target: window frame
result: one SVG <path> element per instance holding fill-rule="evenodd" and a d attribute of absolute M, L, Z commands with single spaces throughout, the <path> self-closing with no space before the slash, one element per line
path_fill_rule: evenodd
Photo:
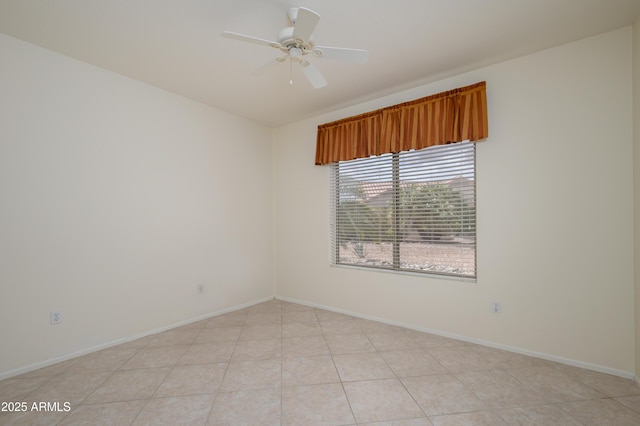
<path fill-rule="evenodd" d="M 401 208 L 399 197 L 402 185 L 401 174 L 403 170 L 401 163 L 404 156 L 415 151 L 406 151 L 389 154 L 391 163 L 391 179 L 393 191 L 391 199 L 392 223 L 393 234 L 391 239 L 392 249 L 392 260 L 391 265 L 382 266 L 375 264 L 366 264 L 342 261 L 341 256 L 341 247 L 340 230 L 339 207 L 341 200 L 341 186 L 340 165 L 345 163 L 364 162 L 378 157 L 372 157 L 339 162 L 331 164 L 330 175 L 330 195 L 331 199 L 330 208 L 330 262 L 331 266 L 361 269 L 399 274 L 417 275 L 423 277 L 435 277 L 460 281 L 477 282 L 477 212 L 476 208 L 477 180 L 477 155 L 475 142 L 464 141 L 456 144 L 442 145 L 426 148 L 420 151 L 446 148 L 461 144 L 467 146 L 471 145 L 472 157 L 472 174 L 469 180 L 472 184 L 473 194 L 471 200 L 473 215 L 473 224 L 469 226 L 473 229 L 472 243 L 466 247 L 472 247 L 473 253 L 472 259 L 473 265 L 472 273 L 450 271 L 426 270 L 418 268 L 407 268 L 402 266 L 400 247 L 403 241 L 401 227 L 402 214 L 398 212 Z M 425 169 L 438 168 L 442 164 L 436 163 L 423 166 Z M 442 267 L 441 263 L 435 267 Z"/>

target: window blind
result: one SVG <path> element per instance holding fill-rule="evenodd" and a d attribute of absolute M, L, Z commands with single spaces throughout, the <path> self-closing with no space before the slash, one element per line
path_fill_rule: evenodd
<path fill-rule="evenodd" d="M 476 278 L 475 144 L 467 142 L 435 146 L 420 150 L 395 153 L 331 164 L 331 254 L 331 262 L 335 264 Z"/>

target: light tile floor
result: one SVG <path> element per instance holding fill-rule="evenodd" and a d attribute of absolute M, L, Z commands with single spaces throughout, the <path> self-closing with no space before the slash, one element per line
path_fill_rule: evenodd
<path fill-rule="evenodd" d="M 534 358 L 291 303 L 274 300 L 80 357 L 0 382 L 0 402 L 25 402 L 30 410 L 33 402 L 60 402 L 61 410 L 68 401 L 70 411 L 29 411 L 20 413 L 0 412 L 0 424 L 5 425 L 315 425 L 545 425 L 640 425 L 640 389 L 630 380 Z"/>

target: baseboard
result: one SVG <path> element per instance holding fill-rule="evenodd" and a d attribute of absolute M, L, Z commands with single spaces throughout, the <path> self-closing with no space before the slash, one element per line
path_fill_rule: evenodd
<path fill-rule="evenodd" d="M 216 316 L 246 308 L 261 303 L 275 299 L 272 297 L 268 297 L 210 313 L 202 315 L 172 324 L 141 333 L 136 334 L 128 337 L 107 342 L 57 357 L 29 365 L 5 372 L 0 373 L 0 380 L 10 378 L 61 362 L 85 355 L 145 337 L 197 322 L 203 320 Z"/>
<path fill-rule="evenodd" d="M 413 330 L 423 332 L 467 342 L 520 354 L 585 369 L 608 374 L 628 379 L 635 380 L 640 385 L 633 372 L 626 371 L 557 356 L 510 346 L 480 339 L 469 338 L 469 337 L 416 326 L 372 316 L 364 315 L 359 313 L 304 301 L 286 297 L 276 296 L 275 298 L 279 300 L 294 303 L 344 314 L 363 319 L 370 320 Z"/>

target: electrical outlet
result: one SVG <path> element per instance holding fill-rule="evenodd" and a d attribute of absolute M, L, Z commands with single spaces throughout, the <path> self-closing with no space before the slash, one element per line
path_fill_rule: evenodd
<path fill-rule="evenodd" d="M 60 323 L 62 319 L 62 313 L 58 311 L 53 311 L 51 312 L 50 313 L 50 323 L 51 325 L 55 325 Z"/>
<path fill-rule="evenodd" d="M 501 303 L 498 301 L 495 300 L 491 302 L 491 311 L 496 314 L 501 313 Z"/>

